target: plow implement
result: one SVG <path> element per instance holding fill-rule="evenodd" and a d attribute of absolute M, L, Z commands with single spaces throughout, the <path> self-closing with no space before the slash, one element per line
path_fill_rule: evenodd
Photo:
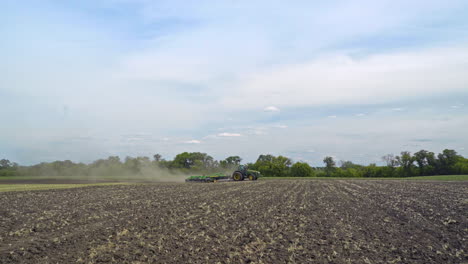
<path fill-rule="evenodd" d="M 230 179 L 230 176 L 227 176 L 220 173 L 216 173 L 214 174 L 198 176 L 191 176 L 189 177 L 184 181 L 189 182 L 214 182 L 222 180 L 227 181 Z"/>

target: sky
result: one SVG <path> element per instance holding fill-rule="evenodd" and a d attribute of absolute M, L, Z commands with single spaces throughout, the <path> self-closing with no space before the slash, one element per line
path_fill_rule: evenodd
<path fill-rule="evenodd" d="M 217 160 L 238 154 L 246 162 L 255 161 L 260 154 L 283 155 L 318 167 L 325 156 L 366 164 L 373 163 L 382 164 L 381 157 L 386 154 L 426 149 L 437 153 L 448 147 L 468 157 L 468 0 L 396 0 L 266 1 L 110 0 L 56 1 L 50 0 L 0 1 L 0 157 L 26 165 L 57 160 L 88 162 L 109 156 L 151 156 L 157 152 L 167 160 L 184 151 L 208 153 Z"/>

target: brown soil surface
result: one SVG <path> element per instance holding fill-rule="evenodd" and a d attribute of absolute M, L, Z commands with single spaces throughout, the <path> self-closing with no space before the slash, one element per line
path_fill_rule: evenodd
<path fill-rule="evenodd" d="M 1 179 L 0 177 L 0 184 L 81 184 L 96 183 L 100 183 L 117 182 L 119 181 L 113 180 L 91 179 Z"/>
<path fill-rule="evenodd" d="M 124 185 L 41 191 L 0 193 L 0 263 L 219 263 L 468 263 L 468 182 L 355 181 L 272 180 L 255 182 L 192 184 L 163 183 L 157 184 Z"/>

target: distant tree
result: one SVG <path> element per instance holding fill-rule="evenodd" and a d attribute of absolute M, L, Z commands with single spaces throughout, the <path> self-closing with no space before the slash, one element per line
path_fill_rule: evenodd
<path fill-rule="evenodd" d="M 363 166 L 354 163 L 350 161 L 345 161 L 341 160 L 340 163 L 340 168 L 347 170 L 348 169 L 358 169 L 362 167 Z"/>
<path fill-rule="evenodd" d="M 414 153 L 413 157 L 418 167 L 419 171 L 419 175 L 431 175 L 435 174 L 435 171 L 437 164 L 434 153 L 425 150 L 421 150 L 415 153 Z"/>
<path fill-rule="evenodd" d="M 333 158 L 333 157 L 328 156 L 326 157 L 325 157 L 323 161 L 328 169 L 335 168 L 336 166 L 336 164 Z"/>
<path fill-rule="evenodd" d="M 400 156 L 396 156 L 397 164 L 401 167 L 397 169 L 397 173 L 404 177 L 414 176 L 413 170 L 412 170 L 414 166 L 414 159 L 409 151 L 402 151 Z"/>
<path fill-rule="evenodd" d="M 387 163 L 387 166 L 379 166 L 372 164 L 366 166 L 355 164 L 350 161 L 340 161 L 340 168 L 336 168 L 336 163 L 332 157 L 324 157 L 325 167 L 312 169 L 307 163 L 298 162 L 293 164 L 290 158 L 283 156 L 276 156 L 269 154 L 259 156 L 255 163 L 249 163 L 248 167 L 259 171 L 265 176 L 273 176 L 280 177 L 289 175 L 299 177 L 310 175 L 323 176 L 350 177 L 399 177 L 423 175 L 468 174 L 468 160 L 460 155 L 454 150 L 446 149 L 436 156 L 433 152 L 421 150 L 412 155 L 407 151 L 403 151 L 400 156 L 387 155 L 381 158 Z M 218 162 L 206 153 L 196 152 L 185 152 L 179 154 L 172 160 L 164 160 L 158 153 L 153 156 L 154 160 L 147 157 L 126 157 L 122 163 L 118 156 L 110 156 L 106 159 L 98 159 L 90 164 L 78 163 L 69 160 L 49 162 L 44 162 L 30 166 L 21 166 L 6 159 L 0 159 L 0 176 L 26 175 L 31 176 L 61 176 L 80 175 L 111 176 L 118 175 L 131 176 L 136 174 L 145 175 L 149 173 L 154 173 L 154 168 L 171 169 L 183 172 L 206 173 L 218 171 L 232 165 L 238 165 L 243 160 L 238 156 L 231 156 Z"/>
<path fill-rule="evenodd" d="M 272 155 L 268 154 L 266 155 L 260 155 L 258 158 L 256 163 L 263 163 L 274 162 L 272 161 L 276 158 Z"/>
<path fill-rule="evenodd" d="M 190 152 L 185 152 L 177 155 L 174 159 L 171 164 L 171 168 L 176 168 L 189 169 L 199 171 L 209 171 L 212 169 L 216 168 L 217 163 L 212 157 L 205 153 L 197 152 L 188 153 Z"/>
<path fill-rule="evenodd" d="M 140 172 L 140 168 L 138 159 L 128 156 L 125 159 L 123 166 L 127 170 L 131 173 L 136 174 Z"/>
<path fill-rule="evenodd" d="M 293 177 L 309 177 L 314 176 L 314 171 L 311 166 L 307 163 L 303 162 L 295 162 L 291 167 L 291 171 L 290 175 Z"/>
<path fill-rule="evenodd" d="M 335 171 L 336 167 L 336 164 L 333 158 L 334 157 L 326 156 L 323 161 L 325 164 L 325 169 L 327 176 L 331 176 L 331 174 Z"/>
<path fill-rule="evenodd" d="M 288 176 L 290 167 L 292 163 L 291 159 L 283 156 L 279 156 L 277 157 L 269 154 L 267 155 L 260 155 L 255 164 L 249 168 L 259 170 L 264 176 L 277 177 L 281 177 Z"/>
<path fill-rule="evenodd" d="M 397 166 L 398 164 L 398 162 L 393 154 L 388 154 L 384 156 L 383 155 L 382 160 L 386 162 L 387 166 L 393 168 Z"/>
<path fill-rule="evenodd" d="M 191 153 L 185 152 L 178 154 L 174 159 L 172 163 L 172 166 L 175 168 L 184 168 L 189 169 L 193 166 L 195 165 L 196 160 Z"/>
<path fill-rule="evenodd" d="M 383 177 L 381 169 L 375 163 L 371 163 L 371 164 L 365 167 L 363 171 L 363 177 Z"/>
<path fill-rule="evenodd" d="M 231 156 L 227 158 L 226 159 L 219 162 L 221 166 L 221 167 L 226 168 L 232 168 L 237 166 L 241 164 L 242 159 L 238 156 Z"/>
<path fill-rule="evenodd" d="M 414 153 L 414 159 L 418 166 L 422 171 L 423 167 L 427 165 L 427 161 L 426 156 L 427 158 L 428 151 L 424 150 L 417 151 L 419 152 Z"/>
<path fill-rule="evenodd" d="M 276 176 L 282 176 L 284 177 L 289 176 L 290 168 L 292 164 L 292 163 L 291 159 L 288 158 L 280 155 L 273 160 L 273 167 L 272 165 L 273 174 Z"/>
<path fill-rule="evenodd" d="M 12 163 L 8 160 L 7 159 L 3 159 L 1 160 L 0 161 L 0 169 L 7 169 L 11 167 L 12 167 Z"/>
<path fill-rule="evenodd" d="M 293 164 L 292 163 L 291 159 L 288 158 L 284 156 L 279 155 L 281 156 L 276 157 L 273 161 L 273 163 L 280 165 L 280 166 L 289 167 Z"/>
<path fill-rule="evenodd" d="M 115 166 L 115 165 L 119 165 L 121 164 L 120 157 L 118 156 L 109 156 L 105 162 L 110 165 Z"/>
<path fill-rule="evenodd" d="M 439 168 L 439 173 L 443 175 L 454 173 L 454 171 L 453 166 L 458 162 L 461 157 L 462 156 L 459 156 L 455 150 L 445 149 L 442 153 L 438 154 Z"/>
<path fill-rule="evenodd" d="M 467 175 L 468 173 L 468 159 L 461 157 L 460 157 L 456 163 L 452 166 L 453 172 L 455 174 L 463 175 Z"/>
<path fill-rule="evenodd" d="M 225 159 L 229 164 L 237 165 L 241 165 L 240 164 L 242 160 L 239 156 L 231 156 Z"/>
<path fill-rule="evenodd" d="M 404 168 L 408 168 L 409 167 L 413 164 L 414 160 L 412 157 L 410 152 L 408 151 L 403 151 L 402 153 L 401 151 L 401 156 L 396 156 L 397 164 L 402 167 Z"/>
<path fill-rule="evenodd" d="M 428 165 L 434 167 L 432 168 L 436 169 L 438 165 L 438 161 L 434 153 L 432 152 L 428 152 L 426 155 L 426 160 Z"/>
<path fill-rule="evenodd" d="M 18 164 L 14 162 L 12 162 L 6 159 L 2 159 L 1 161 L 0 159 L 0 177 L 3 176 L 14 176 L 18 175 Z"/>
<path fill-rule="evenodd" d="M 154 156 L 153 154 L 154 161 L 159 162 L 161 161 L 162 157 L 160 154 L 155 154 Z"/>

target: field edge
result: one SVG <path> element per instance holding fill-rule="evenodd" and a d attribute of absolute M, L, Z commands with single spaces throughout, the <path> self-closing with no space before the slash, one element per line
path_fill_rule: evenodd
<path fill-rule="evenodd" d="M 423 180 L 446 181 L 468 181 L 468 175 L 438 175 L 434 176 L 427 176 L 405 177 L 395 177 L 379 178 L 357 177 L 263 177 L 259 180 L 278 180 L 285 179 L 290 180 L 297 179 L 299 180 L 304 179 L 327 180 Z"/>
<path fill-rule="evenodd" d="M 60 189 L 64 189 L 79 188 L 97 186 L 102 186 L 123 185 L 127 185 L 132 183 L 118 182 L 119 183 L 112 182 L 114 183 L 100 183 L 78 184 L 0 184 L 0 192 L 7 192 L 28 191 L 43 190 Z"/>

